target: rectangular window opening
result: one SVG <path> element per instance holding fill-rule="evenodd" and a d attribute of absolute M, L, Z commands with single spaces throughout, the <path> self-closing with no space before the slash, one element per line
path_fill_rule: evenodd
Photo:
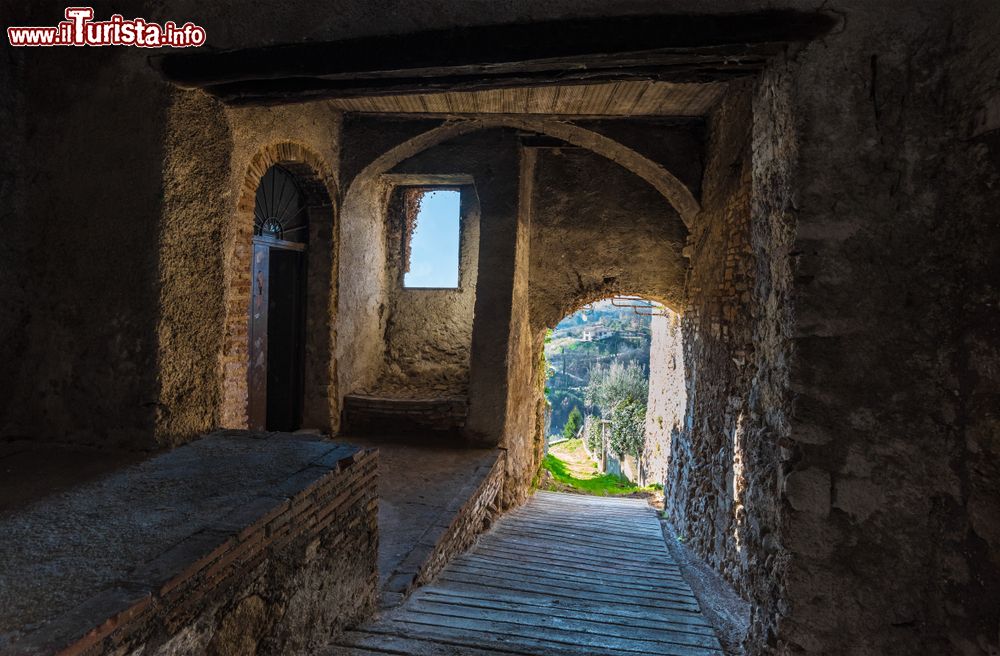
<path fill-rule="evenodd" d="M 408 288 L 455 289 L 459 288 L 460 258 L 460 234 L 461 226 L 460 207 L 461 193 L 459 189 L 423 188 L 416 187 L 407 191 L 405 206 L 408 239 L 404 251 L 405 266 L 403 285 Z"/>

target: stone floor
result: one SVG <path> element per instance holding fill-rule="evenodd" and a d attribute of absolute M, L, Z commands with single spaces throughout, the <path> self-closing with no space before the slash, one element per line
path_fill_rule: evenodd
<path fill-rule="evenodd" d="M 401 595 L 415 571 L 408 563 L 422 562 L 419 551 L 429 549 L 428 534 L 437 525 L 448 520 L 454 501 L 467 491 L 478 470 L 496 458 L 496 449 L 469 449 L 437 440 L 423 439 L 418 436 L 395 437 L 343 436 L 337 438 L 359 446 L 379 449 L 379 517 L 380 543 L 378 561 L 384 606 L 391 606 L 401 600 Z"/>
<path fill-rule="evenodd" d="M 152 453 L 144 452 L 109 450 L 90 448 L 84 446 L 40 444 L 24 440 L 0 443 L 0 513 L 16 510 L 50 495 L 90 481 L 121 468 L 151 457 Z"/>
<path fill-rule="evenodd" d="M 66 487 L 66 478 L 45 489 L 48 496 L 0 514 L 0 651 L 24 638 L 64 629 L 65 618 L 75 614 L 113 613 L 115 608 L 96 607 L 95 600 L 127 583 L 154 585 L 142 576 L 168 579 L 233 534 L 330 471 L 339 460 L 357 451 L 357 447 L 300 435 L 221 432 L 101 476 L 87 468 L 91 481 Z M 82 616 L 81 622 L 108 618 Z M 19 477 L 30 478 L 30 472 L 22 471 Z"/>
<path fill-rule="evenodd" d="M 423 656 L 504 656 L 610 656 L 625 653 L 635 656 L 722 656 L 721 645 L 665 543 L 655 511 L 642 500 L 600 498 L 539 491 L 527 504 L 503 517 L 467 554 L 454 560 L 432 584 L 422 587 L 403 604 L 354 631 L 349 632 L 321 656 L 373 656 L 379 654 Z"/>

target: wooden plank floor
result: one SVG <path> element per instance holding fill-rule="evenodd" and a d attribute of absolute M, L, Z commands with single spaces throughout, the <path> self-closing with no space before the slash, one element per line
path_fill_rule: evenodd
<path fill-rule="evenodd" d="M 432 584 L 415 591 L 404 604 L 341 638 L 338 644 L 323 652 L 324 656 L 369 656 L 389 654 L 421 656 L 492 656 L 516 654 L 526 656 L 722 656 L 721 646 L 664 543 L 655 511 L 642 500 L 601 498 L 539 491 L 526 505 L 504 516 L 468 553 L 455 559 Z"/>

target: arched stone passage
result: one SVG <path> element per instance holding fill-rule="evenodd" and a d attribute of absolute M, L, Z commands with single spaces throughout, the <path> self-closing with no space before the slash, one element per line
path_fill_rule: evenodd
<path fill-rule="evenodd" d="M 684 283 L 688 263 L 682 252 L 689 233 L 675 209 L 663 197 L 636 175 L 605 159 L 583 150 L 556 151 L 547 149 L 538 151 L 534 168 L 531 215 L 530 292 L 532 325 L 552 325 L 575 308 L 592 300 L 622 293 L 633 293 L 656 299 L 677 312 L 683 308 L 685 295 Z"/>
<path fill-rule="evenodd" d="M 542 118 L 499 116 L 495 117 L 450 121 L 409 139 L 385 152 L 372 161 L 347 183 L 341 211 L 341 231 L 339 283 L 338 345 L 339 389 L 344 393 L 370 386 L 384 357 L 384 331 L 386 283 L 384 263 L 386 259 L 383 216 L 390 185 L 380 177 L 402 162 L 439 144 L 469 133 L 494 128 L 510 128 L 540 133 L 557 138 L 606 158 L 645 181 L 668 202 L 687 225 L 701 211 L 698 202 L 684 184 L 662 166 L 614 140 L 574 124 Z"/>
<path fill-rule="evenodd" d="M 596 291 L 580 299 L 567 299 L 561 310 L 556 313 L 547 314 L 544 318 L 532 318 L 532 330 L 533 350 L 537 361 L 541 362 L 546 334 L 565 318 L 596 302 L 619 296 L 636 296 L 655 303 L 662 305 L 670 310 L 674 316 L 680 316 L 678 309 L 674 307 L 662 298 L 655 295 L 634 290 L 626 291 L 609 288 L 600 291 Z M 544 389 L 545 380 L 543 371 L 541 371 L 536 391 L 541 394 Z"/>
<path fill-rule="evenodd" d="M 665 169 L 611 139 L 574 125 L 553 120 L 513 117 L 492 117 L 485 119 L 450 121 L 405 140 L 372 160 L 346 185 L 341 213 L 338 315 L 338 388 L 341 396 L 372 387 L 384 365 L 386 349 L 385 334 L 389 311 L 386 261 L 385 212 L 391 183 L 383 174 L 437 145 L 474 132 L 495 129 L 520 130 L 550 135 L 578 147 L 570 158 L 588 159 L 581 171 L 615 172 L 613 186 L 630 179 L 630 188 L 657 209 L 644 212 L 643 227 L 653 232 L 662 231 L 669 236 L 653 256 L 671 264 L 665 280 L 672 292 L 636 284 L 653 297 L 668 297 L 673 308 L 681 301 L 684 267 L 681 251 L 688 232 L 682 217 L 692 218 L 699 206 L 685 187 Z M 509 471 L 507 505 L 525 492 L 538 459 L 532 455 L 533 439 L 541 408 L 534 390 L 536 363 L 530 312 L 530 214 L 534 213 L 530 180 L 534 174 L 535 149 L 527 148 L 518 174 L 516 162 L 509 162 L 513 174 L 496 176 L 488 187 L 479 184 L 478 193 L 492 196 L 492 201 L 483 200 L 483 224 L 500 232 L 480 237 L 493 245 L 484 252 L 498 259 L 495 266 L 480 262 L 496 279 L 480 286 L 495 297 L 485 298 L 477 294 L 469 393 L 470 404 L 465 432 L 468 440 L 483 444 L 502 444 L 507 447 Z M 615 292 L 638 278 L 612 273 L 606 290 L 587 283 L 570 298 L 579 298 L 579 293 Z M 487 216 L 487 206 L 492 204 L 500 213 L 500 222 Z M 512 262 L 514 271 L 503 269 Z"/>
<path fill-rule="evenodd" d="M 536 357 L 559 370 L 558 359 L 550 362 L 545 352 L 545 342 L 550 329 L 556 329 L 560 323 L 590 306 L 600 312 L 600 302 L 618 297 L 617 305 L 638 305 L 653 304 L 661 306 L 657 309 L 637 310 L 635 314 L 645 314 L 649 317 L 647 326 L 633 325 L 631 329 L 649 330 L 648 359 L 641 359 L 638 363 L 646 369 L 648 386 L 644 432 L 644 445 L 638 458 L 621 460 L 622 472 L 633 481 L 645 485 L 665 483 L 671 443 L 680 433 L 686 407 L 686 390 L 683 357 L 683 343 L 679 314 L 671 309 L 663 299 L 644 294 L 618 292 L 594 298 L 586 303 L 574 304 L 558 319 L 539 329 L 535 336 Z M 547 370 L 539 376 L 538 389 L 539 399 L 551 401 L 548 389 L 561 389 L 557 382 L 548 377 Z M 589 337 L 581 336 L 585 343 L 613 337 L 615 331 L 595 326 L 596 334 Z M 577 363 L 583 362 L 588 376 L 593 372 L 593 355 L 584 355 Z M 595 459 L 607 463 L 612 457 L 600 454 L 591 446 L 588 450 Z M 541 439 L 558 432 L 559 421 L 553 421 L 547 434 L 540 434 Z M 552 405 L 552 419 L 565 419 L 566 405 L 561 413 Z M 582 371 L 578 367 L 573 375 L 579 377 Z M 632 310 L 622 308 L 627 317 Z M 600 414 L 592 410 L 591 416 Z M 587 411 L 581 402 L 580 409 Z M 614 359 L 621 362 L 617 355 Z"/>
<path fill-rule="evenodd" d="M 302 426 L 330 429 L 335 428 L 339 415 L 336 387 L 336 361 L 332 356 L 335 346 L 334 314 L 336 310 L 336 265 L 337 261 L 335 203 L 338 193 L 332 169 L 320 156 L 302 144 L 282 142 L 263 147 L 253 158 L 245 173 L 235 214 L 225 249 L 225 327 L 220 362 L 222 373 L 220 425 L 229 428 L 247 428 L 249 338 L 248 333 L 251 284 L 251 266 L 254 204 L 258 186 L 265 172 L 274 165 L 279 165 L 293 175 L 305 200 L 309 221 L 309 241 L 311 246 L 307 252 L 304 375 Z"/>

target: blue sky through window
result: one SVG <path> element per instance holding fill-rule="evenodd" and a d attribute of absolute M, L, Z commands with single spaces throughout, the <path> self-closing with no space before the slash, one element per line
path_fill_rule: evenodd
<path fill-rule="evenodd" d="M 424 194 L 417 217 L 416 226 L 410 242 L 410 266 L 404 277 L 404 287 L 458 288 L 459 274 L 460 194 L 459 190 L 436 190 Z"/>

